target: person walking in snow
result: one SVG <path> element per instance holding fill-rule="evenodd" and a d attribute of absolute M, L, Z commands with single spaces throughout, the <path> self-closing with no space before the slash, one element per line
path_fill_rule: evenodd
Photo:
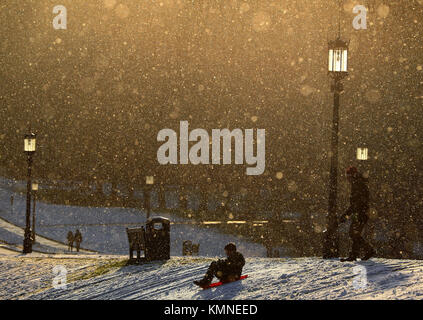
<path fill-rule="evenodd" d="M 237 251 L 235 244 L 229 242 L 224 249 L 228 259 L 221 259 L 212 262 L 207 271 L 203 279 L 199 281 L 194 281 L 194 284 L 204 288 L 210 285 L 214 277 L 217 277 L 221 282 L 226 283 L 235 281 L 240 279 L 242 271 L 242 269 L 245 264 L 245 260 L 242 254 Z"/>
<path fill-rule="evenodd" d="M 344 259 L 346 261 L 355 261 L 358 257 L 362 248 L 365 253 L 361 260 L 367 260 L 372 257 L 375 253 L 374 249 L 365 241 L 361 234 L 368 219 L 367 212 L 369 208 L 369 195 L 368 180 L 354 167 L 349 167 L 346 172 L 347 178 L 351 185 L 350 206 L 340 218 L 340 223 L 343 223 L 351 217 L 351 223 L 349 231 L 349 235 L 352 240 L 352 248 L 348 258 Z"/>
<path fill-rule="evenodd" d="M 82 235 L 79 230 L 78 228 L 75 233 L 75 245 L 77 252 L 79 252 L 81 241 L 82 243 Z"/>
<path fill-rule="evenodd" d="M 68 250 L 72 252 L 73 250 L 74 235 L 73 235 L 72 231 L 69 231 L 67 235 L 68 246 Z"/>

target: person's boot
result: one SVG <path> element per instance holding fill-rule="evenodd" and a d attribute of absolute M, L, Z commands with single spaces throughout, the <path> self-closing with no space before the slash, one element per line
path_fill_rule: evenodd
<path fill-rule="evenodd" d="M 344 262 L 349 261 L 347 262 L 355 261 L 357 260 L 360 250 L 360 238 L 356 236 L 354 237 L 352 237 L 353 242 L 351 250 L 347 258 L 345 258 L 341 259 L 341 262 Z"/>
<path fill-rule="evenodd" d="M 369 250 L 367 250 L 366 254 L 360 259 L 363 260 L 367 260 L 374 256 L 375 252 L 376 253 L 374 249 L 373 248 L 369 248 Z"/>
<path fill-rule="evenodd" d="M 203 278 L 203 279 L 198 281 L 194 281 L 194 285 L 195 284 L 200 287 L 203 288 L 204 288 L 210 285 L 211 283 L 211 281 L 207 278 Z"/>
<path fill-rule="evenodd" d="M 341 258 L 340 261 L 343 262 L 356 261 L 357 257 L 357 256 L 352 254 L 351 252 L 347 258 Z"/>

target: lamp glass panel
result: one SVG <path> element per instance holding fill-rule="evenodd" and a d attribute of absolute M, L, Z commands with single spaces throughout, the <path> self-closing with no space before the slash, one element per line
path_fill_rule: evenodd
<path fill-rule="evenodd" d="M 344 49 L 343 51 L 342 58 L 342 66 L 341 71 L 343 72 L 347 72 L 348 70 L 348 50 Z"/>
<path fill-rule="evenodd" d="M 357 160 L 368 160 L 368 148 L 357 148 Z"/>
<path fill-rule="evenodd" d="M 330 72 L 347 72 L 348 50 L 343 48 L 339 48 L 335 49 L 329 49 L 329 57 L 328 55 L 329 63 L 328 68 Z"/>
<path fill-rule="evenodd" d="M 24 141 L 24 151 L 29 152 L 35 152 L 36 144 L 36 139 L 34 138 L 25 138 Z"/>
<path fill-rule="evenodd" d="M 335 50 L 331 49 L 329 51 L 329 60 L 328 67 L 330 72 L 333 72 L 334 71 L 333 68 L 334 67 L 333 62 L 333 51 Z"/>
<path fill-rule="evenodd" d="M 154 177 L 152 176 L 147 176 L 146 179 L 146 183 L 147 185 L 151 185 L 154 184 Z"/>

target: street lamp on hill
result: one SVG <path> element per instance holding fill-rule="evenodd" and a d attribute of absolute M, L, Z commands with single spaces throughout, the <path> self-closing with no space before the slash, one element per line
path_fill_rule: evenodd
<path fill-rule="evenodd" d="M 333 80 L 331 88 L 334 95 L 331 143 L 330 164 L 329 193 L 329 197 L 327 223 L 327 229 L 324 240 L 323 255 L 324 258 L 334 258 L 339 256 L 338 218 L 337 217 L 337 192 L 338 158 L 339 119 L 340 94 L 343 90 L 342 80 L 348 75 L 348 42 L 341 40 L 339 34 L 336 40 L 328 42 L 328 72 Z"/>
<path fill-rule="evenodd" d="M 31 186 L 32 188 L 31 179 L 31 171 L 33 154 L 35 153 L 36 149 L 36 136 L 34 133 L 30 133 L 24 136 L 24 151 L 27 155 L 28 168 L 27 171 L 27 189 L 26 212 L 26 225 L 24 233 L 23 252 L 25 254 L 32 252 L 32 245 L 31 232 L 30 219 L 31 197 Z"/>

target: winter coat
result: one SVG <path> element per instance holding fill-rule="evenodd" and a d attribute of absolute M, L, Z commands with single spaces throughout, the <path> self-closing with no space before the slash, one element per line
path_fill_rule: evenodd
<path fill-rule="evenodd" d="M 73 243 L 74 241 L 74 236 L 72 232 L 70 230 L 67 235 L 68 244 L 69 243 Z"/>
<path fill-rule="evenodd" d="M 80 232 L 78 230 L 75 234 L 75 242 L 77 243 L 81 243 L 82 241 L 82 236 Z"/>
<path fill-rule="evenodd" d="M 234 252 L 226 259 L 223 260 L 224 264 L 225 264 L 224 273 L 226 275 L 233 275 L 237 277 L 238 279 L 241 275 L 243 266 L 245 265 L 245 260 L 242 254 L 238 252 Z"/>
<path fill-rule="evenodd" d="M 367 212 L 369 208 L 369 189 L 367 184 L 368 180 L 365 178 L 360 176 L 355 178 L 352 182 L 351 186 L 350 205 L 345 214 L 347 217 L 353 214 L 357 214 L 358 220 L 367 220 Z"/>

